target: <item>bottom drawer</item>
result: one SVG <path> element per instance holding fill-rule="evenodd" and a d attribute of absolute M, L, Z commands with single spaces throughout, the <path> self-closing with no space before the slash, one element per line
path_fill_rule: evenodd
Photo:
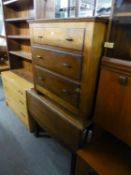
<path fill-rule="evenodd" d="M 28 90 L 30 91 L 27 91 L 27 100 L 28 108 L 30 115 L 35 119 L 33 120 L 37 121 L 39 125 L 49 132 L 54 136 L 67 147 L 73 151 L 77 150 L 79 146 L 80 141 L 82 132 L 83 130 L 83 126 L 76 120 L 72 118 L 71 117 L 70 115 L 66 113 L 48 100 L 41 96 L 37 94 L 32 90 Z"/>
<path fill-rule="evenodd" d="M 21 110 L 21 106 L 15 101 L 12 99 L 8 97 L 7 96 L 6 100 L 8 104 L 13 110 L 16 114 L 17 112 L 17 114 L 24 123 L 27 124 L 27 120 L 28 122 L 27 117 L 27 113 L 25 111 Z"/>

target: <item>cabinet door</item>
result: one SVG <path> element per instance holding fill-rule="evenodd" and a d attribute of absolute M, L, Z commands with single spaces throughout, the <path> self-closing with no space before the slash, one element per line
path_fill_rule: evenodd
<path fill-rule="evenodd" d="M 96 106 L 95 115 L 95 121 L 101 126 L 108 131 L 109 131 L 122 140 L 131 145 L 131 76 L 127 75 L 128 74 L 114 72 L 111 70 L 107 70 L 103 68 L 101 72 L 100 81 L 98 91 Z"/>

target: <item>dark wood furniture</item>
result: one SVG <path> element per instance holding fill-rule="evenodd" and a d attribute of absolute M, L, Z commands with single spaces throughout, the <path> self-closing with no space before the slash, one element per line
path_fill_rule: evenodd
<path fill-rule="evenodd" d="M 97 124 L 106 130 L 107 130 L 116 136 L 124 141 L 131 146 L 131 94 L 131 62 L 127 61 L 120 61 L 117 59 L 104 58 L 102 64 L 101 73 L 98 91 L 97 98 L 95 115 L 95 119 L 94 119 Z"/>
<path fill-rule="evenodd" d="M 57 138 L 57 140 L 58 140 L 69 149 L 73 151 L 78 149 L 79 146 L 81 141 L 82 135 L 84 129 L 82 124 L 73 118 L 72 115 L 67 113 L 56 105 L 51 101 L 43 96 L 39 94 L 37 94 L 33 89 L 27 91 L 27 99 L 29 112 L 32 118 L 35 119 L 42 128 L 50 133 L 52 136 Z"/>
<path fill-rule="evenodd" d="M 131 13 L 130 14 L 131 8 L 131 1 L 127 0 L 121 1 L 114 1 L 114 10 L 111 18 L 107 41 L 105 44 L 106 49 L 105 50 L 105 55 L 103 58 L 101 72 L 99 85 L 97 99 L 96 104 L 95 119 L 94 119 L 97 124 L 113 134 L 123 141 L 131 146 L 131 106 L 131 50 L 131 23 L 130 19 Z"/>
<path fill-rule="evenodd" d="M 7 46 L 5 45 L 0 45 L 0 72 L 4 71 L 9 69 L 9 64 L 7 52 Z M 0 38 L 1 40 L 1 36 Z"/>
<path fill-rule="evenodd" d="M 42 20 L 30 21 L 30 28 L 32 48 L 33 61 L 34 79 L 35 90 L 41 93 L 47 98 L 48 98 L 60 107 L 64 109 L 68 113 L 72 113 L 73 118 L 83 124 L 86 125 L 89 118 L 92 112 L 97 80 L 98 76 L 98 72 L 101 54 L 106 31 L 106 20 L 98 18 L 73 18 L 61 20 L 59 19 L 49 20 Z"/>
<path fill-rule="evenodd" d="M 106 134 L 105 134 L 100 137 L 100 138 L 89 144 L 88 145 L 87 147 L 78 151 L 77 154 L 76 170 L 75 175 L 130 175 L 131 173 L 131 165 L 130 167 L 131 159 L 131 149 L 125 144 L 121 142 L 115 138 L 110 135 Z"/>

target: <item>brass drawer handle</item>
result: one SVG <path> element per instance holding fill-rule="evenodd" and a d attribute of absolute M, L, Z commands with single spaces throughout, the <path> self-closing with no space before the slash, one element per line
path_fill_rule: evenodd
<path fill-rule="evenodd" d="M 66 40 L 70 42 L 74 41 L 73 38 L 66 38 Z"/>
<path fill-rule="evenodd" d="M 35 56 L 39 59 L 43 59 L 43 57 L 39 55 Z"/>
<path fill-rule="evenodd" d="M 40 39 L 42 39 L 44 37 L 40 35 L 40 36 L 37 37 Z"/>
<path fill-rule="evenodd" d="M 126 85 L 128 81 L 128 77 L 124 76 L 119 76 L 119 80 L 118 78 L 120 84 L 122 85 Z"/>
<path fill-rule="evenodd" d="M 72 66 L 71 65 L 67 63 L 63 63 L 63 66 L 67 68 L 72 68 Z"/>

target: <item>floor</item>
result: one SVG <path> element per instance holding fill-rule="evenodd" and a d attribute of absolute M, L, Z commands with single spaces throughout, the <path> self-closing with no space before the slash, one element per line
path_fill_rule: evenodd
<path fill-rule="evenodd" d="M 35 138 L 33 134 L 29 133 L 25 127 L 19 120 L 15 115 L 6 105 L 4 101 L 4 96 L 1 81 L 0 82 L 0 175 L 69 175 L 70 165 L 70 158 L 71 156 L 69 152 L 64 148 L 57 143 L 54 139 L 41 137 L 39 138 Z"/>

